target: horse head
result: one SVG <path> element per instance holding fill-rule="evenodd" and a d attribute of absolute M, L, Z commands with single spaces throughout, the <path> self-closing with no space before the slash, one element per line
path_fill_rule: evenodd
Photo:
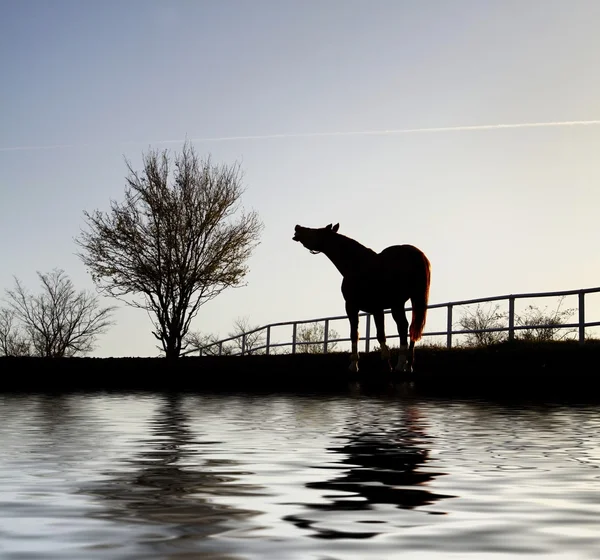
<path fill-rule="evenodd" d="M 310 228 L 297 225 L 295 227 L 295 233 L 292 240 L 299 242 L 313 254 L 319 253 L 323 251 L 327 242 L 331 235 L 335 234 L 339 228 L 339 223 L 334 226 L 330 224 L 322 228 Z"/>

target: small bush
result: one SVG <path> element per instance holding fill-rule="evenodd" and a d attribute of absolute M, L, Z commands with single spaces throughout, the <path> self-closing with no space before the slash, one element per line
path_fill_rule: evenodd
<path fill-rule="evenodd" d="M 530 304 L 523 313 L 515 314 L 515 327 L 526 327 L 515 331 L 515 339 L 530 342 L 544 342 L 565 340 L 578 331 L 574 328 L 567 328 L 563 326 L 569 323 L 576 309 L 561 309 L 564 298 L 563 296 L 554 310 L 542 309 Z M 499 304 L 492 307 L 478 304 L 475 310 L 466 309 L 458 321 L 458 325 L 464 330 L 473 331 L 482 331 L 508 327 L 508 313 L 501 313 Z M 494 344 L 506 341 L 508 337 L 508 331 L 493 331 L 489 332 L 471 332 L 463 334 L 466 338 L 465 345 L 472 347 Z"/>
<path fill-rule="evenodd" d="M 323 324 L 316 322 L 314 323 L 300 325 L 297 330 L 296 337 L 297 346 L 296 347 L 296 352 L 301 353 L 323 353 L 323 343 L 325 332 L 325 328 Z M 339 334 L 333 329 L 329 327 L 328 334 L 328 340 L 339 338 Z M 337 345 L 337 342 L 328 342 L 328 352 L 333 351 Z"/>
<path fill-rule="evenodd" d="M 503 328 L 507 326 L 507 313 L 499 313 L 499 304 L 492 307 L 485 307 L 478 304 L 474 311 L 468 309 L 464 310 L 462 317 L 458 321 L 459 326 L 464 330 L 475 331 L 480 331 L 488 329 Z M 508 333 L 500 331 L 493 331 L 491 332 L 471 332 L 465 334 L 466 339 L 465 346 L 480 346 L 494 344 L 505 341 Z"/>
<path fill-rule="evenodd" d="M 575 311 L 575 308 L 560 310 L 565 296 L 561 297 L 555 310 L 551 311 L 546 307 L 542 310 L 532 305 L 528 306 L 523 314 L 515 317 L 515 325 L 529 327 L 528 329 L 524 329 L 517 332 L 516 337 L 521 340 L 531 342 L 544 342 L 564 340 L 578 331 L 574 328 L 564 328 L 562 325 L 568 324 Z"/>

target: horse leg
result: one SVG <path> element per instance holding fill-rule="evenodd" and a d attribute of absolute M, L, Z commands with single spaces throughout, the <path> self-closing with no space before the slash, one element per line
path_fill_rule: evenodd
<path fill-rule="evenodd" d="M 390 352 L 388 347 L 386 343 L 385 328 L 385 320 L 383 310 L 373 313 L 374 322 L 376 327 L 377 337 L 380 346 L 381 356 L 382 360 L 386 360 L 391 371 L 390 356 Z"/>
<path fill-rule="evenodd" d="M 413 371 L 414 357 L 414 350 L 415 342 L 412 340 L 410 340 L 407 359 L 406 370 L 407 371 L 412 373 Z"/>
<path fill-rule="evenodd" d="M 350 372 L 357 373 L 358 371 L 358 362 L 359 358 L 358 351 L 358 344 L 359 334 L 358 330 L 359 320 L 359 309 L 356 307 L 347 303 L 346 306 L 346 311 L 350 324 L 351 354 L 351 362 L 349 368 Z"/>
<path fill-rule="evenodd" d="M 392 307 L 392 315 L 397 325 L 400 342 L 398 361 L 395 370 L 397 371 L 412 372 L 412 367 L 414 352 L 414 341 L 411 340 L 409 348 L 408 343 L 408 323 L 403 305 L 401 308 L 396 307 Z"/>

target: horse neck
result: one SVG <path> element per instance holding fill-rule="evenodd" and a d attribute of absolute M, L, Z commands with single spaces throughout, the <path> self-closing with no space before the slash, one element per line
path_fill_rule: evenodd
<path fill-rule="evenodd" d="M 324 253 L 332 262 L 344 277 L 355 274 L 364 267 L 367 261 L 371 261 L 377 255 L 374 251 L 366 247 L 354 240 L 340 234 L 336 234 L 331 241 Z"/>

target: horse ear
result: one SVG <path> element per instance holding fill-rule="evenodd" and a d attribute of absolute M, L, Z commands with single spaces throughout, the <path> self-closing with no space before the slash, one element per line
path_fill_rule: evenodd
<path fill-rule="evenodd" d="M 338 231 L 339 227 L 339 223 L 337 223 L 334 227 L 333 225 L 332 232 L 335 233 Z"/>
<path fill-rule="evenodd" d="M 326 230 L 330 230 L 332 229 L 332 225 L 331 223 L 329 224 L 325 227 Z"/>

